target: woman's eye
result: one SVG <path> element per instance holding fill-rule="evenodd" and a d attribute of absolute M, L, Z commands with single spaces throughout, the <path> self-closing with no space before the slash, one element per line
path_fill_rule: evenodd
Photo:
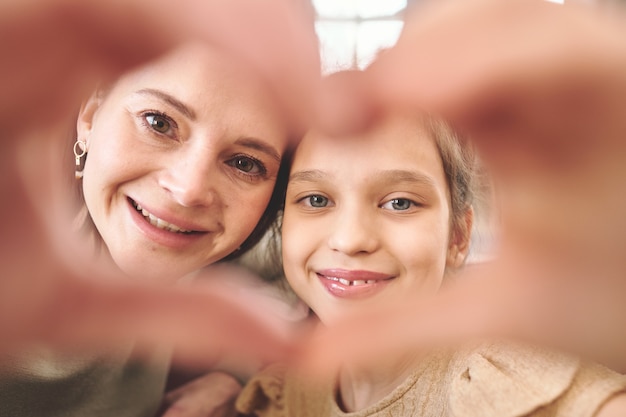
<path fill-rule="evenodd" d="M 318 208 L 325 207 L 328 205 L 328 198 L 325 197 L 320 195 L 314 195 L 306 197 L 305 201 L 306 201 L 307 205 Z"/>
<path fill-rule="evenodd" d="M 150 127 L 156 131 L 163 134 L 167 134 L 171 129 L 171 123 L 164 117 L 160 115 L 156 114 L 148 114 L 144 116 L 144 117 Z"/>
<path fill-rule="evenodd" d="M 402 211 L 410 209 L 414 204 L 411 200 L 400 198 L 398 199 L 393 199 L 382 205 L 384 206 L 381 207 L 388 209 L 396 210 L 398 211 Z"/>
<path fill-rule="evenodd" d="M 266 172 L 265 168 L 261 162 L 252 158 L 243 156 L 239 156 L 227 161 L 227 163 L 238 170 L 246 174 L 255 175 L 264 175 Z"/>
<path fill-rule="evenodd" d="M 235 166 L 240 170 L 248 173 L 252 171 L 256 168 L 256 164 L 251 160 L 247 158 L 237 158 L 235 161 Z"/>

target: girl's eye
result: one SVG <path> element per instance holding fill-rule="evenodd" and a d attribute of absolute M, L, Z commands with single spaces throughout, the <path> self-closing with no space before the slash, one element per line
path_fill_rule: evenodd
<path fill-rule="evenodd" d="M 149 127 L 158 132 L 164 134 L 168 134 L 172 127 L 170 122 L 166 117 L 153 113 L 149 113 L 144 116 L 147 123 Z"/>
<path fill-rule="evenodd" d="M 245 156 L 239 156 L 227 161 L 227 164 L 246 174 L 253 175 L 264 175 L 266 172 L 264 165 L 259 161 L 253 158 Z"/>
<path fill-rule="evenodd" d="M 319 208 L 325 207 L 329 204 L 328 198 L 325 197 L 320 195 L 312 195 L 305 198 L 305 201 L 309 206 Z"/>
<path fill-rule="evenodd" d="M 383 204 L 382 208 L 390 209 L 398 211 L 404 211 L 410 209 L 415 203 L 410 200 L 402 198 L 397 198 L 399 199 L 393 199 L 384 204 Z"/>

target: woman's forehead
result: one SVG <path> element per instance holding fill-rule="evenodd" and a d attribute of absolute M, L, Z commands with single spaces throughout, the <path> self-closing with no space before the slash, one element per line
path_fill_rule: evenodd
<path fill-rule="evenodd" d="M 161 57 L 129 72 L 120 77 L 114 88 L 122 90 L 131 90 L 140 86 L 168 86 L 172 90 L 183 90 L 194 91 L 204 94 L 207 90 L 224 92 L 228 92 L 235 97 L 249 97 L 253 95 L 259 95 L 265 97 L 270 97 L 270 91 L 267 85 L 261 77 L 242 61 L 236 59 L 220 50 L 205 44 L 190 42 L 180 46 Z"/>
<path fill-rule="evenodd" d="M 193 44 L 184 46 L 157 60 L 122 76 L 112 88 L 108 97 L 110 104 L 114 106 L 134 100 L 137 96 L 137 92 L 148 91 L 158 91 L 173 97 L 194 110 L 200 120 L 209 120 L 220 119 L 232 129 L 238 127 L 260 131 L 273 130 L 267 134 L 274 136 L 287 136 L 289 127 L 287 120 L 280 112 L 272 94 L 265 83 L 241 64 L 208 47 Z M 140 95 L 143 98 L 155 96 Z"/>

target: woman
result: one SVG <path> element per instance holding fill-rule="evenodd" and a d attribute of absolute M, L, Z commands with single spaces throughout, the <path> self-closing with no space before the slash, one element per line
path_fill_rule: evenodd
<path fill-rule="evenodd" d="M 165 283 L 174 283 L 221 259 L 242 254 L 258 240 L 275 216 L 281 187 L 281 161 L 289 146 L 291 132 L 265 85 L 242 67 L 204 46 L 187 43 L 159 60 L 121 77 L 113 85 L 100 88 L 81 108 L 77 123 L 77 136 L 71 142 L 75 155 L 66 168 L 72 171 L 78 195 L 76 224 L 91 240 L 84 252 L 74 254 L 77 262 L 101 262 L 132 279 L 142 279 Z M 131 340 L 114 352 L 107 351 L 97 355 L 68 355 L 61 357 L 43 347 L 13 358 L 0 372 L 0 414 L 15 416 L 109 416 L 152 416 L 160 403 L 168 367 L 168 348 L 153 352 L 144 364 L 135 363 L 130 359 L 134 346 Z"/>
<path fill-rule="evenodd" d="M 261 84 L 235 65 L 198 46 L 185 46 L 154 65 L 121 78 L 109 91 L 98 91 L 81 109 L 77 125 L 77 146 L 86 150 L 82 184 L 86 212 L 105 248 L 116 266 L 126 273 L 151 279 L 174 280 L 235 253 L 243 253 L 258 240 L 275 215 L 277 209 L 276 198 L 268 208 L 279 172 L 282 154 L 286 151 L 289 138 L 288 128 Z"/>

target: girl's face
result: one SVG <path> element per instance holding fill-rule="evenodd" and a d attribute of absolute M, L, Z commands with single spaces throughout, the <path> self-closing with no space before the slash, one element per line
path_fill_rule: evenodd
<path fill-rule="evenodd" d="M 187 45 L 154 64 L 120 79 L 101 102 L 95 95 L 83 108 L 78 121 L 78 138 L 87 142 L 88 153 L 84 171 L 83 188 L 86 206 L 113 260 L 125 273 L 154 278 L 176 278 L 214 262 L 235 251 L 254 229 L 269 201 L 276 179 L 282 155 L 288 143 L 287 127 L 260 82 L 212 52 L 195 45 Z"/>
<path fill-rule="evenodd" d="M 297 149 L 288 184 L 283 224 L 283 258 L 286 277 L 296 292 L 316 313 L 324 323 L 331 323 L 348 313 L 355 314 L 409 297 L 413 299 L 436 292 L 441 285 L 448 256 L 455 246 L 450 239 L 450 198 L 441 158 L 434 139 L 430 138 L 417 121 L 400 117 L 390 117 L 375 129 L 361 136 L 346 138 L 327 138 L 315 133 L 307 135 Z"/>

